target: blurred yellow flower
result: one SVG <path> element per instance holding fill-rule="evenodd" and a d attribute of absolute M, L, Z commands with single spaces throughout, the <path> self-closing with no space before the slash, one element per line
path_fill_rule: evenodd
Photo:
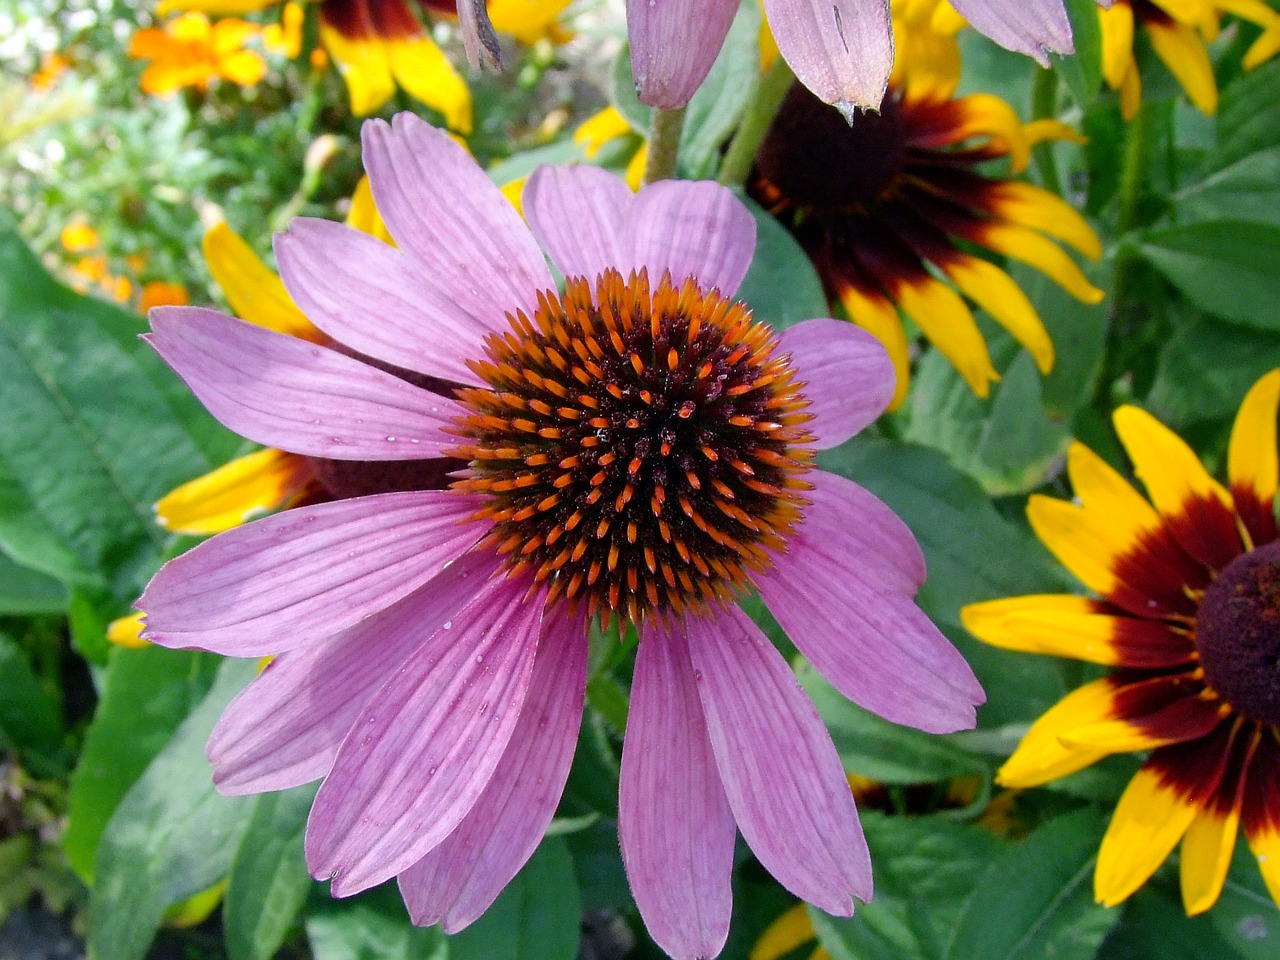
<path fill-rule="evenodd" d="M 193 12 L 182 15 L 161 27 L 140 30 L 131 39 L 128 52 L 131 57 L 153 61 L 140 78 L 142 89 L 149 94 L 164 95 L 189 86 L 205 90 L 213 79 L 224 79 L 243 86 L 255 85 L 266 72 L 266 62 L 259 53 L 243 47 L 261 32 L 258 26 L 239 19 L 225 18 L 212 25 L 205 13 Z"/>

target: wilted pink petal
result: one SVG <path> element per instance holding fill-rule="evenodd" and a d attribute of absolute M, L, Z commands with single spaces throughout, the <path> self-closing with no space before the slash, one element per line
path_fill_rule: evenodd
<path fill-rule="evenodd" d="M 647 929 L 656 942 L 676 960 L 716 956 L 727 938 L 732 904 L 731 877 L 736 826 L 715 763 L 684 633 L 659 623 L 645 629 L 637 657 L 620 778 L 619 833 L 628 879 Z"/>
<path fill-rule="evenodd" d="M 739 4 L 736 0 L 627 0 L 627 19 L 633 74 L 639 99 L 645 104 L 664 109 L 673 109 L 686 105 L 708 74 L 723 44 Z"/>

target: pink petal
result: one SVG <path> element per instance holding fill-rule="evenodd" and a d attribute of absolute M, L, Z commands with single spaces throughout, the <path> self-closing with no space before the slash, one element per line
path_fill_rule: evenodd
<path fill-rule="evenodd" d="M 166 647 L 203 649 L 230 656 L 256 656 L 278 653 L 333 635 L 386 608 L 429 581 L 485 534 L 484 525 L 463 522 L 483 503 L 480 499 L 441 490 L 378 495 L 293 509 L 220 534 L 164 565 L 151 581 L 136 606 L 147 615 L 143 637 Z"/>
<path fill-rule="evenodd" d="M 537 305 L 537 291 L 555 288 L 542 253 L 517 211 L 460 145 L 416 116 L 400 112 L 390 125 L 379 119 L 368 120 L 363 127 L 364 160 L 378 209 L 398 245 L 420 262 L 422 275 L 431 277 L 445 295 L 480 326 L 502 328 L 502 318 L 521 309 L 532 315 Z"/>
<path fill-rule="evenodd" d="M 759 860 L 786 889 L 830 913 L 844 917 L 853 914 L 853 896 L 865 902 L 873 893 L 870 858 L 846 776 L 835 748 L 815 708 L 776 649 L 747 616 L 735 608 L 707 618 L 686 618 L 685 625 L 697 689 L 705 712 L 709 737 L 728 801 L 742 834 Z"/>
<path fill-rule="evenodd" d="M 608 267 L 620 268 L 624 260 L 620 237 L 627 214 L 634 200 L 631 190 L 622 180 L 599 167 L 581 166 L 541 166 L 533 173 L 524 189 L 523 208 L 533 232 L 565 277 L 585 277 L 592 282 Z"/>
<path fill-rule="evenodd" d="M 583 711 L 587 658 L 586 626 L 582 620 L 555 609 L 544 620 L 529 689 L 516 730 L 482 794 L 455 830 L 398 878 L 413 923 L 425 926 L 441 922 L 446 933 L 453 933 L 469 925 L 488 908 L 534 852 L 552 820 L 569 773 Z"/>
<path fill-rule="evenodd" d="M 628 879 L 647 930 L 660 947 L 677 960 L 717 956 L 727 939 L 732 907 L 731 879 L 735 833 L 734 820 L 716 766 L 683 630 L 657 624 L 645 627 L 638 650 L 621 767 L 619 810 L 619 835 Z"/>
<path fill-rule="evenodd" d="M 193 307 L 161 307 L 150 312 L 153 332 L 145 338 L 188 385 L 212 415 L 231 430 L 255 442 L 307 456 L 349 460 L 401 460 L 439 457 L 458 442 L 443 432 L 463 410 L 450 399 L 423 390 L 367 364 L 324 347 L 259 327 L 208 309 Z"/>
<path fill-rule="evenodd" d="M 467 606 L 402 664 L 394 676 L 373 696 L 343 742 L 332 770 L 316 796 L 306 832 L 306 859 L 314 877 L 332 879 L 332 894 L 342 897 L 357 893 L 406 870 L 452 833 L 483 792 L 512 737 L 530 684 L 543 607 L 542 597 L 525 600 L 525 584 L 503 579 L 488 582 Z"/>
<path fill-rule="evenodd" d="M 873 422 L 887 407 L 894 394 L 896 375 L 886 350 L 874 336 L 848 322 L 831 319 L 812 319 L 790 327 L 779 333 L 780 351 L 790 354 L 799 378 L 809 385 L 802 390 L 810 403 L 808 410 L 816 418 L 808 427 L 816 436 L 818 450 L 838 446 Z"/>
<path fill-rule="evenodd" d="M 308 318 L 330 336 L 359 352 L 399 367 L 462 383 L 486 385 L 464 362 L 482 356 L 484 335 L 501 326 L 499 316 L 489 317 L 484 324 L 457 306 L 413 258 L 374 237 L 332 221 L 302 218 L 293 221 L 287 233 L 276 236 L 274 245 L 281 275 L 291 296 Z"/>
<path fill-rule="evenodd" d="M 1007 49 L 1029 55 L 1046 68 L 1050 65 L 1048 53 L 1069 54 L 1073 52 L 1073 41 L 1071 28 L 1062 0 L 955 0 L 953 6 L 976 29 Z"/>
<path fill-rule="evenodd" d="M 884 94 L 893 63 L 894 51 L 888 0 L 764 0 L 765 12 L 780 52 L 802 83 L 824 102 L 836 104 L 853 123 L 855 108 L 878 109 Z"/>
<path fill-rule="evenodd" d="M 816 470 L 809 478 L 815 485 L 802 523 L 789 540 L 787 554 L 775 557 L 775 568 L 756 578 L 761 597 L 796 646 L 845 697 L 890 720 L 936 733 L 972 728 L 975 722 L 974 705 L 984 701 L 982 689 L 962 656 L 911 599 L 923 576 L 923 560 L 904 525 L 891 523 L 889 510 L 850 481 Z"/>
<path fill-rule="evenodd" d="M 214 781 L 222 794 L 236 795 L 284 789 L 323 777 L 329 772 L 341 742 L 374 693 L 418 647 L 467 602 L 486 577 L 499 570 L 500 560 L 493 552 L 481 549 L 466 553 L 428 583 L 390 607 L 333 636 L 275 657 L 249 686 L 231 702 L 213 730 L 205 752 L 215 768 Z"/>
<path fill-rule="evenodd" d="M 754 255 L 756 243 L 756 228 L 754 218 L 742 203 L 726 187 L 709 181 L 697 182 L 666 180 L 645 187 L 636 197 L 627 222 L 622 242 L 629 268 L 647 267 L 651 282 L 656 286 L 664 271 L 668 269 L 677 288 L 687 278 L 694 277 L 704 289 L 715 287 L 725 296 L 732 296 L 741 284 Z"/>
<path fill-rule="evenodd" d="M 627 21 L 633 74 L 639 99 L 645 104 L 664 109 L 673 109 L 686 105 L 710 71 L 722 46 L 739 5 L 737 0 L 627 0 Z"/>

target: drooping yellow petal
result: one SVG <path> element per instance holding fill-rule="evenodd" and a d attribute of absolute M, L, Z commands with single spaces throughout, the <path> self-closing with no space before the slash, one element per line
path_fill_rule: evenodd
<path fill-rule="evenodd" d="M 1122 86 L 1133 55 L 1134 19 L 1132 7 L 1126 3 L 1112 3 L 1109 9 L 1097 8 L 1101 23 L 1102 43 L 1102 70 L 1104 79 L 1113 90 L 1119 90 Z"/>
<path fill-rule="evenodd" d="M 762 73 L 768 70 L 780 55 L 777 44 L 766 18 L 762 16 L 759 38 L 761 65 Z"/>
<path fill-rule="evenodd" d="M 1213 115 L 1217 109 L 1218 93 L 1211 60 L 1203 39 L 1193 28 L 1180 23 L 1151 21 L 1145 25 L 1153 49 L 1179 83 L 1193 105 L 1207 115 Z"/>
<path fill-rule="evenodd" d="M 1228 477 L 1233 490 L 1245 490 L 1261 503 L 1269 505 L 1273 503 L 1280 485 L 1280 457 L 1277 450 L 1277 416 L 1280 411 L 1280 369 L 1274 369 L 1256 382 L 1243 400 L 1233 426 L 1228 451 Z"/>
<path fill-rule="evenodd" d="M 1087 684 L 1071 692 L 1043 715 L 1032 725 L 1015 751 L 997 773 L 997 782 L 1007 787 L 1022 788 L 1037 786 L 1081 770 L 1105 756 L 1107 752 L 1066 745 L 1061 738 L 1063 733 L 1107 715 L 1114 701 L 1115 683 L 1105 678 Z"/>
<path fill-rule="evenodd" d="M 207 231 L 202 242 L 202 248 L 211 273 L 226 296 L 235 314 L 248 322 L 279 332 L 314 341 L 321 339 L 323 335 L 310 323 L 290 298 L 281 280 L 254 252 L 250 246 L 224 222 Z"/>
<path fill-rule="evenodd" d="M 443 115 L 449 127 L 464 134 L 470 133 L 472 128 L 472 103 L 469 89 L 443 52 L 429 36 L 423 35 L 386 40 L 385 44 L 391 71 L 399 85 L 414 98 Z"/>
<path fill-rule="evenodd" d="M 572 0 L 488 0 L 487 7 L 491 22 L 496 31 L 514 36 L 520 43 L 529 46 L 546 37 L 553 35 L 556 20 Z"/>
<path fill-rule="evenodd" d="M 647 141 L 642 143 L 628 164 L 624 173 L 624 180 L 633 192 L 638 192 L 642 186 L 644 175 L 647 166 L 649 151 Z"/>
<path fill-rule="evenodd" d="M 943 270 L 962 292 L 985 310 L 1023 346 L 1028 350 L 1041 373 L 1049 373 L 1054 362 L 1054 349 L 1048 333 L 1030 301 L 1012 278 L 998 267 L 985 260 L 965 254 L 960 254 L 949 259 L 941 265 Z"/>
<path fill-rule="evenodd" d="M 891 292 L 904 311 L 913 319 L 933 345 L 949 360 L 979 397 L 988 397 L 991 383 L 1000 378 L 992 365 L 986 344 L 968 308 L 956 292 L 930 275 L 918 280 L 896 282 Z"/>
<path fill-rule="evenodd" d="M 994 200 L 994 212 L 1004 220 L 1037 230 L 1069 245 L 1091 260 L 1099 260 L 1102 250 L 1101 241 L 1086 219 L 1070 204 L 1055 194 L 1028 182 L 1019 180 L 1008 180 L 991 184 L 990 193 Z"/>
<path fill-rule="evenodd" d="M 958 142 L 974 136 L 988 136 L 994 138 L 1008 151 L 1013 169 L 1017 171 L 1024 170 L 1030 161 L 1030 147 L 1017 114 L 1007 102 L 997 96 L 986 94 L 971 94 L 953 102 L 960 110 L 960 121 L 952 126 L 952 132 L 948 142 Z"/>
<path fill-rule="evenodd" d="M 1123 901 L 1145 883 L 1172 851 L 1201 810 L 1199 806 L 1162 782 L 1158 774 L 1144 766 L 1135 776 L 1121 797 L 1100 848 L 1095 876 L 1095 899 L 1106 906 L 1113 906 Z"/>
<path fill-rule="evenodd" d="M 362 176 L 353 193 L 350 207 L 344 221 L 349 226 L 366 233 L 394 246 L 394 241 L 389 232 L 376 207 L 368 177 Z"/>
<path fill-rule="evenodd" d="M 777 960 L 815 939 L 816 934 L 805 905 L 800 903 L 784 912 L 766 928 L 752 948 L 748 956 L 750 960 Z"/>
<path fill-rule="evenodd" d="M 875 336 L 885 348 L 894 366 L 896 379 L 894 396 L 888 408 L 891 411 L 897 409 L 906 397 L 910 376 L 910 363 L 909 346 L 899 313 L 893 303 L 883 297 L 849 287 L 840 292 L 840 299 L 849 317 L 855 324 Z"/>
<path fill-rule="evenodd" d="M 1027 264 L 1039 270 L 1080 301 L 1091 304 L 1100 302 L 1105 295 L 1103 291 L 1092 285 L 1072 259 L 1055 244 L 1040 234 L 1026 227 L 1008 223 L 990 222 L 979 227 L 979 242 L 994 251 Z"/>
<path fill-rule="evenodd" d="M 1118 634 L 1117 618 L 1097 612 L 1097 604 L 1085 598 L 1071 595 L 1029 595 L 971 604 L 961 609 L 962 623 L 968 631 L 986 643 L 1005 649 L 1076 659 L 1106 665 L 1117 665 L 1121 662 L 1120 651 L 1114 642 Z"/>
<path fill-rule="evenodd" d="M 1142 90 L 1140 75 L 1135 58 L 1131 56 L 1128 68 L 1125 74 L 1119 93 L 1121 115 L 1125 122 L 1131 121 L 1136 115 L 1141 104 Z"/>
<path fill-rule="evenodd" d="M 156 503 L 157 520 L 161 526 L 178 533 L 194 535 L 207 535 L 230 529 L 243 523 L 254 514 L 273 509 L 301 490 L 311 478 L 311 470 L 304 458 L 278 450 L 266 449 L 237 459 L 172 491 Z"/>
<path fill-rule="evenodd" d="M 587 159 L 593 159 L 607 142 L 631 133 L 632 128 L 628 120 L 614 106 L 608 106 L 581 123 L 573 135 L 573 142 L 583 147 L 584 153 Z"/>
<path fill-rule="evenodd" d="M 1280 903 L 1280 825 L 1273 822 L 1264 826 L 1246 831 L 1250 851 L 1254 856 L 1268 891 L 1275 902 Z"/>
<path fill-rule="evenodd" d="M 109 642 L 122 647 L 133 649 L 149 646 L 149 642 L 141 638 L 140 634 L 144 627 L 144 613 L 138 612 L 112 621 L 107 628 L 106 637 Z"/>
<path fill-rule="evenodd" d="M 1071 142 L 1082 145 L 1088 143 L 1088 137 L 1064 122 L 1051 118 L 1040 118 L 1024 124 L 1023 130 L 1030 146 L 1034 146 L 1042 142 L 1054 140 Z"/>
<path fill-rule="evenodd" d="M 1193 916 L 1207 911 L 1218 900 L 1225 882 L 1234 850 L 1240 818 L 1239 807 L 1225 813 L 1215 810 L 1202 811 L 1192 823 L 1182 841 L 1181 850 L 1180 883 L 1183 901 L 1187 914 Z"/>
<path fill-rule="evenodd" d="M 1280 52 L 1280 23 L 1266 28 L 1246 52 L 1241 62 L 1244 70 L 1250 71 L 1273 58 Z"/>
<path fill-rule="evenodd" d="M 1150 0 L 1154 5 L 1163 11 L 1176 22 L 1197 29 L 1207 41 L 1215 39 L 1219 29 L 1217 13 L 1215 8 L 1216 0 Z"/>
<path fill-rule="evenodd" d="M 1232 506 L 1229 494 L 1208 472 L 1189 445 L 1147 411 L 1131 406 L 1123 406 L 1113 413 L 1113 422 L 1119 437 L 1135 467 L 1135 472 L 1144 484 L 1152 502 L 1160 513 L 1167 517 L 1174 517 L 1182 514 L 1187 503 L 1192 500 L 1215 500 L 1229 512 Z"/>
<path fill-rule="evenodd" d="M 503 194 L 517 211 L 523 216 L 522 198 L 525 185 L 527 181 L 528 177 L 521 177 L 501 185 L 500 189 Z"/>
<path fill-rule="evenodd" d="M 1114 591 L 1119 581 L 1113 570 L 1113 560 L 1122 553 L 1128 540 L 1120 538 L 1094 514 L 1072 503 L 1037 494 L 1030 496 L 1026 509 L 1027 517 L 1036 535 L 1067 569 L 1089 588 L 1107 596 Z"/>
<path fill-rule="evenodd" d="M 1068 474 L 1076 500 L 1091 514 L 1099 528 L 1112 532 L 1109 538 L 1115 557 L 1130 552 L 1140 539 L 1158 529 L 1161 524 L 1160 516 L 1147 500 L 1114 468 L 1084 444 L 1074 441 L 1068 450 L 1067 461 Z"/>
<path fill-rule="evenodd" d="M 365 116 L 378 110 L 395 93 L 395 83 L 387 50 L 379 38 L 348 39 L 339 31 L 322 22 L 320 26 L 320 40 L 336 64 L 347 86 L 352 112 L 358 116 Z"/>

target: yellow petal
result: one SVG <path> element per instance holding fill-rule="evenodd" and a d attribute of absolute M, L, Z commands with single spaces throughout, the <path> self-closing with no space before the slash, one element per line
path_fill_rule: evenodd
<path fill-rule="evenodd" d="M 815 939 L 816 934 L 805 905 L 801 902 L 784 912 L 766 928 L 750 951 L 747 960 L 777 960 Z"/>
<path fill-rule="evenodd" d="M 1097 612 L 1097 603 L 1086 598 L 1070 595 L 1030 595 L 1000 599 L 969 605 L 961 609 L 962 623 L 968 631 L 986 643 L 1005 649 L 1070 658 L 1106 665 L 1119 665 L 1121 657 L 1114 641 L 1117 635 L 1117 618 Z"/>
<path fill-rule="evenodd" d="M 979 258 L 960 253 L 943 264 L 942 269 L 961 291 L 985 310 L 1021 344 L 1028 350 L 1041 373 L 1049 373 L 1054 362 L 1054 349 L 1048 333 L 1030 301 L 1012 278 L 997 266 Z"/>
<path fill-rule="evenodd" d="M 1280 905 L 1280 825 L 1273 820 L 1264 826 L 1246 830 L 1249 847 L 1258 865 L 1268 891 L 1273 899 Z"/>
<path fill-rule="evenodd" d="M 267 67 L 265 60 L 256 51 L 242 50 L 235 54 L 220 59 L 218 65 L 219 75 L 223 78 L 242 86 L 251 86 L 259 82 L 266 73 Z"/>
<path fill-rule="evenodd" d="M 954 290 L 928 275 L 921 279 L 912 281 L 898 280 L 891 292 L 906 314 L 911 317 L 930 341 L 953 365 L 979 397 L 989 396 L 990 383 L 1000 378 L 992 365 L 986 344 L 968 308 Z"/>
<path fill-rule="evenodd" d="M 1229 869 L 1239 826 L 1240 812 L 1238 807 L 1226 813 L 1214 810 L 1202 811 L 1192 823 L 1182 841 L 1181 852 L 1180 883 L 1183 901 L 1187 914 L 1191 916 L 1205 912 L 1216 902 L 1222 891 Z"/>
<path fill-rule="evenodd" d="M 1160 516 L 1147 500 L 1116 470 L 1084 444 L 1074 442 L 1068 450 L 1067 467 L 1075 498 L 1093 518 L 1098 528 L 1108 532 L 1113 556 L 1126 555 L 1145 537 L 1160 528 Z"/>
<path fill-rule="evenodd" d="M 953 126 L 954 138 L 948 142 L 958 142 L 973 136 L 989 136 L 995 138 L 1008 151 L 1014 171 L 1020 171 L 1026 168 L 1030 159 L 1030 147 L 1017 114 L 1009 104 L 1000 98 L 990 94 L 971 94 L 953 102 L 960 110 L 960 122 Z"/>
<path fill-rule="evenodd" d="M 98 246 L 100 239 L 96 231 L 86 224 L 70 224 L 62 229 L 60 236 L 60 243 L 66 251 L 74 253 L 87 251 Z"/>
<path fill-rule="evenodd" d="M 529 46 L 552 34 L 556 20 L 568 5 L 571 0 L 488 0 L 487 7 L 492 24 L 496 31 L 512 35 L 522 44 Z"/>
<path fill-rule="evenodd" d="M 311 478 L 311 470 L 304 458 L 278 450 L 266 449 L 237 459 L 172 491 L 156 503 L 157 520 L 161 526 L 178 533 L 203 536 L 239 526 L 255 514 L 276 508 L 292 495 L 301 491 Z"/>
<path fill-rule="evenodd" d="M 1015 751 L 997 773 L 997 782 L 1004 786 L 1020 788 L 1037 786 L 1081 770 L 1105 756 L 1107 752 L 1068 745 L 1062 741 L 1062 734 L 1108 714 L 1114 701 L 1115 683 L 1105 678 L 1085 685 L 1070 693 L 1044 714 L 1032 725 Z"/>
<path fill-rule="evenodd" d="M 759 41 L 762 73 L 770 68 L 780 55 L 776 42 L 766 18 L 762 16 L 759 37 Z"/>
<path fill-rule="evenodd" d="M 1198 29 L 1207 41 L 1216 38 L 1219 27 L 1215 8 L 1216 0 L 1150 0 L 1153 4 L 1164 12 L 1177 23 Z"/>
<path fill-rule="evenodd" d="M 122 647 L 134 649 L 149 646 L 149 642 L 141 638 L 140 634 L 144 627 L 144 614 L 139 612 L 112 621 L 107 627 L 106 636 L 109 642 Z"/>
<path fill-rule="evenodd" d="M 1062 121 L 1050 118 L 1042 118 L 1026 123 L 1023 128 L 1025 134 L 1030 145 L 1034 146 L 1042 142 L 1054 140 L 1071 142 L 1082 145 L 1088 143 L 1088 137 Z"/>
<path fill-rule="evenodd" d="M 156 9 L 157 15 L 162 16 L 175 11 L 197 11 L 225 15 L 247 13 L 263 9 L 278 2 L 278 0 L 161 0 Z"/>
<path fill-rule="evenodd" d="M 1110 595 L 1120 582 L 1113 571 L 1113 560 L 1122 554 L 1124 540 L 1116 537 L 1115 532 L 1099 521 L 1098 516 L 1072 503 L 1036 493 L 1029 498 L 1026 513 L 1033 530 L 1046 547 L 1086 586 L 1100 594 Z"/>
<path fill-rule="evenodd" d="M 408 38 L 387 40 L 386 47 L 392 73 L 400 86 L 414 98 L 443 115 L 449 127 L 464 134 L 470 133 L 472 128 L 472 105 L 470 92 L 466 84 L 441 50 L 429 36 L 425 34 Z"/>
<path fill-rule="evenodd" d="M 624 173 L 624 180 L 633 192 L 638 192 L 642 185 L 645 171 L 647 167 L 649 153 L 647 142 L 643 142 L 629 162 Z"/>
<path fill-rule="evenodd" d="M 1132 8 L 1127 2 L 1111 4 L 1109 9 L 1098 8 L 1102 33 L 1102 70 L 1104 79 L 1113 90 L 1119 90 L 1122 86 L 1133 55 L 1134 18 Z"/>
<path fill-rule="evenodd" d="M 1102 251 L 1100 239 L 1084 217 L 1072 206 L 1057 195 L 1025 181 L 1009 180 L 991 184 L 995 212 L 1001 219 L 1037 230 L 1069 245 L 1091 260 L 1098 260 Z"/>
<path fill-rule="evenodd" d="M 1131 55 L 1128 68 L 1124 76 L 1120 90 L 1120 102 L 1122 118 L 1127 122 L 1131 121 L 1136 115 L 1141 103 L 1142 91 L 1140 74 L 1135 60 Z"/>
<path fill-rule="evenodd" d="M 996 252 L 1029 265 L 1039 270 L 1077 299 L 1090 304 L 1098 303 L 1104 298 L 1104 292 L 1091 284 L 1078 267 L 1058 246 L 1040 234 L 1023 226 L 1008 223 L 991 222 L 980 225 L 978 242 Z"/>
<path fill-rule="evenodd" d="M 1180 23 L 1151 21 L 1145 25 L 1153 49 L 1182 87 L 1191 103 L 1208 116 L 1216 112 L 1218 100 L 1217 86 L 1207 48 L 1201 36 L 1191 27 Z"/>
<path fill-rule="evenodd" d="M 501 185 L 500 189 L 503 194 L 517 211 L 523 216 L 522 199 L 523 191 L 528 177 L 520 177 L 505 184 Z"/>
<path fill-rule="evenodd" d="M 1227 512 L 1232 510 L 1231 497 L 1220 484 L 1212 478 L 1192 449 L 1181 438 L 1146 411 L 1132 406 L 1124 406 L 1114 411 L 1113 420 L 1118 435 L 1134 465 L 1137 476 L 1143 481 L 1152 502 L 1160 513 L 1167 517 L 1177 517 L 1182 515 L 1188 502 L 1194 500 L 1216 500 Z"/>
<path fill-rule="evenodd" d="M 1242 66 L 1246 71 L 1250 71 L 1276 56 L 1280 51 L 1280 24 L 1268 28 L 1262 33 L 1246 52 L 1242 60 Z"/>
<path fill-rule="evenodd" d="M 881 296 L 860 291 L 851 286 L 840 292 L 840 299 L 849 317 L 855 324 L 875 336 L 885 348 L 894 366 L 896 379 L 894 396 L 888 408 L 891 411 L 897 409 L 906 397 L 910 378 L 910 354 L 904 328 L 897 309 L 893 303 Z"/>
<path fill-rule="evenodd" d="M 610 141 L 619 137 L 630 134 L 632 130 L 630 123 L 614 106 L 608 106 L 580 124 L 573 136 L 573 142 L 583 147 L 584 153 L 587 159 L 593 159 L 603 146 Z"/>
<path fill-rule="evenodd" d="M 1270 506 L 1274 501 L 1280 481 L 1280 457 L 1277 450 L 1277 415 L 1280 410 L 1280 369 L 1274 369 L 1256 382 L 1242 402 L 1233 426 L 1228 451 L 1228 476 L 1233 491 L 1244 491 L 1261 503 Z"/>
<path fill-rule="evenodd" d="M 1198 805 L 1162 783 L 1158 774 L 1144 766 L 1135 776 L 1120 799 L 1100 849 L 1095 876 L 1095 899 L 1107 906 L 1113 906 L 1124 900 L 1144 884 L 1172 851 L 1200 811 Z"/>
<path fill-rule="evenodd" d="M 273 330 L 313 341 L 322 339 L 323 335 L 311 324 L 292 301 L 279 277 L 255 254 L 250 246 L 224 222 L 208 230 L 203 239 L 202 248 L 211 273 L 226 296 L 235 314 L 248 322 Z"/>
<path fill-rule="evenodd" d="M 376 38 L 349 39 L 337 30 L 322 22 L 319 30 L 322 43 L 335 62 L 348 88 L 352 112 L 359 116 L 365 116 L 378 110 L 395 93 L 395 84 L 388 55 L 382 41 Z"/>
<path fill-rule="evenodd" d="M 349 226 L 376 237 L 384 242 L 394 246 L 394 241 L 376 208 L 368 176 L 362 176 L 351 198 L 351 204 L 344 222 Z"/>

